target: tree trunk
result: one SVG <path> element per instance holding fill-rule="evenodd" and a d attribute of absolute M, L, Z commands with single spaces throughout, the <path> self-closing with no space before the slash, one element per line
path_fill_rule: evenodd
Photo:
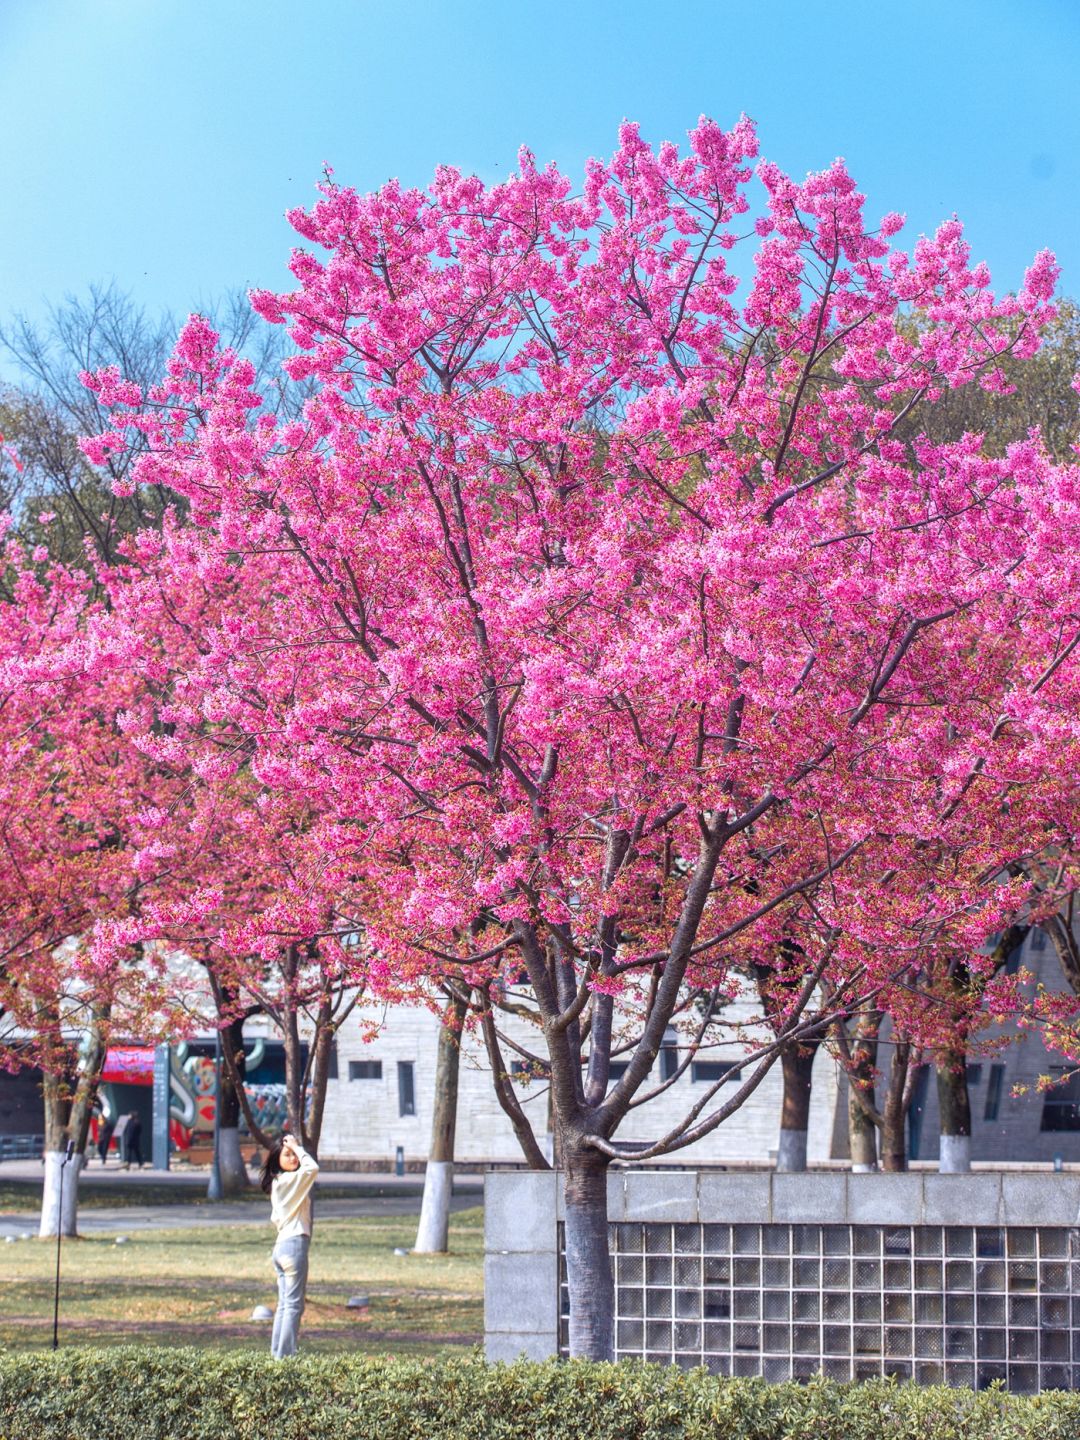
<path fill-rule="evenodd" d="M 804 1172 L 807 1167 L 807 1147 L 812 1076 L 812 1068 L 819 1044 L 817 1040 L 786 1047 L 781 1056 L 783 1091 L 780 1131 L 776 1165 L 776 1170 L 782 1172 Z"/>
<path fill-rule="evenodd" d="M 43 1071 L 43 1095 L 45 1122 L 44 1152 L 45 1170 L 38 1236 L 43 1238 L 58 1235 L 75 1236 L 77 1231 L 79 1175 L 84 1165 L 92 1109 L 106 1053 L 105 1030 L 107 1010 L 95 1011 L 76 1076 L 49 1067 Z M 68 1142 L 74 1146 L 73 1158 L 65 1164 Z M 58 1058 L 62 1053 L 62 1044 L 58 1039 L 53 1049 Z"/>
<path fill-rule="evenodd" d="M 878 1153 L 877 1126 L 873 1118 L 859 1102 L 857 1092 L 865 1097 L 873 1108 L 875 1100 L 875 1074 L 878 1044 L 877 1038 L 880 1012 L 862 1012 L 857 1019 L 855 1041 L 851 1054 L 848 1100 L 849 1140 L 851 1167 L 853 1173 L 875 1172 L 878 1168 Z"/>
<path fill-rule="evenodd" d="M 905 1102 L 910 1088 L 907 1083 L 910 1057 L 910 1046 L 908 1042 L 895 1042 L 893 1048 L 888 1089 L 883 1103 L 882 1168 L 888 1172 L 904 1172 L 908 1167 L 906 1128 L 907 1106 Z"/>
<path fill-rule="evenodd" d="M 607 1183 L 608 1157 L 578 1141 L 564 1140 L 565 1247 L 570 1306 L 569 1349 L 571 1358 L 607 1361 L 614 1359 L 614 1288 L 608 1237 Z"/>
<path fill-rule="evenodd" d="M 218 1150 L 219 1170 L 222 1194 L 227 1196 L 241 1194 L 250 1187 L 250 1178 L 242 1155 L 239 1129 L 240 1103 L 230 1067 L 223 1062 L 220 1075 Z M 221 1030 L 221 1046 L 228 1047 L 241 1082 L 245 1075 L 245 1061 L 243 1035 L 244 1019 L 240 1017 L 232 1020 Z"/>
<path fill-rule="evenodd" d="M 431 1143 L 426 1169 L 421 1212 L 414 1250 L 418 1253 L 444 1253 L 448 1248 L 450 1205 L 452 1195 L 460 1058 L 460 1037 L 466 1011 L 466 1000 L 455 997 L 446 1003 L 438 1040 Z"/>
<path fill-rule="evenodd" d="M 971 1111 L 966 1069 L 966 1055 L 964 1051 L 951 1050 L 943 1053 L 936 1068 L 940 1123 L 939 1172 L 944 1173 L 968 1173 L 971 1169 Z"/>

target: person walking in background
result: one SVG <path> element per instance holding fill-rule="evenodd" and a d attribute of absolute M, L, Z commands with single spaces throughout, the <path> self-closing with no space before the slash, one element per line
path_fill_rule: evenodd
<path fill-rule="evenodd" d="M 137 1111 L 131 1111 L 128 1117 L 128 1122 L 124 1132 L 123 1142 L 125 1150 L 125 1159 L 128 1164 L 134 1163 L 141 1169 L 143 1162 L 141 1150 L 141 1121 Z"/>
<path fill-rule="evenodd" d="M 271 1339 L 271 1355 L 277 1360 L 297 1353 L 300 1320 L 304 1309 L 312 1225 L 312 1189 L 320 1167 L 293 1136 L 286 1133 L 271 1148 L 262 1169 L 261 1187 L 271 1200 L 271 1219 L 277 1232 L 272 1258 L 278 1281 L 278 1299 Z"/>
<path fill-rule="evenodd" d="M 115 1122 L 113 1118 L 103 1112 L 99 1122 L 97 1141 L 97 1150 L 102 1164 L 107 1163 L 109 1148 L 115 1127 Z"/>
<path fill-rule="evenodd" d="M 122 1165 L 127 1165 L 126 1131 L 130 1123 L 130 1116 L 127 1112 L 119 1115 L 115 1123 L 114 1132 L 116 1143 L 118 1158 Z"/>

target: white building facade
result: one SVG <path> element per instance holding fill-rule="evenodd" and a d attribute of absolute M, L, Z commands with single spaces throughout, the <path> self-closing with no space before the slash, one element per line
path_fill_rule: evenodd
<path fill-rule="evenodd" d="M 393 1166 L 400 1150 L 410 1169 L 425 1162 L 430 1142 L 440 1018 L 426 1007 L 399 1007 L 358 1009 L 336 1039 L 336 1074 L 328 1083 L 320 1156 L 334 1164 L 352 1162 L 376 1168 Z M 980 1163 L 1080 1162 L 1080 1079 L 1045 1095 L 1036 1089 L 1039 1076 L 1063 1069 L 1061 1058 L 1047 1052 L 1037 1031 L 1024 1029 L 1001 1053 L 973 1057 L 968 1071 L 973 1123 L 972 1159 Z M 523 1155 L 495 1093 L 485 1050 L 478 1034 L 467 1032 L 462 1040 L 456 1154 L 461 1164 L 523 1164 Z M 778 1147 L 782 1084 L 778 1063 L 747 1101 L 708 1137 L 672 1155 L 675 1164 L 770 1164 Z M 705 1093 L 723 1067 L 735 1067 L 746 1051 L 735 1043 L 710 1049 L 659 1097 L 632 1111 L 618 1131 L 617 1140 L 643 1146 L 668 1132 Z M 848 1158 L 846 1077 L 824 1045 L 815 1059 L 807 1154 L 810 1166 Z M 936 1087 L 932 1067 L 925 1068 L 910 1119 L 911 1160 L 936 1162 L 939 1132 Z M 542 1147 L 550 1145 L 547 1082 L 514 1075 L 515 1089 Z M 1053 988 L 1062 986 L 1056 958 L 1042 931 L 1032 930 L 1012 965 L 1022 964 Z M 536 1031 L 514 1017 L 501 1017 L 507 1035 L 525 1048 L 536 1049 Z M 733 1019 L 752 1018 L 752 1006 L 734 1005 Z M 735 1085 L 736 1069 L 717 1096 L 721 1102 Z M 520 1066 L 511 1048 L 503 1055 L 512 1072 Z M 666 1078 L 663 1053 L 651 1079 Z M 888 1069 L 887 1035 L 878 1064 Z"/>

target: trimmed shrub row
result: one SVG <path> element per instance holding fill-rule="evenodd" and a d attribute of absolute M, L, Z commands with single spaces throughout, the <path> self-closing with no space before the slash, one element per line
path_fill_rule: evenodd
<path fill-rule="evenodd" d="M 899 1385 L 886 1381 L 842 1386 L 823 1381 L 804 1386 L 724 1379 L 662 1367 L 547 1363 L 487 1366 L 480 1358 L 437 1363 L 364 1357 L 299 1358 L 277 1363 L 262 1355 L 129 1347 L 0 1357 L 0 1440 L 348 1440 L 1050 1440 L 1075 1440 L 1080 1433 L 1080 1394 L 1050 1393 L 1036 1398 Z"/>

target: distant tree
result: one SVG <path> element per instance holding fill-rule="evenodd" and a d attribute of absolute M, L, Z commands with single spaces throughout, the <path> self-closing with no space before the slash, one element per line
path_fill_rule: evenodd
<path fill-rule="evenodd" d="M 167 507 L 183 511 L 186 501 L 163 485 L 130 488 L 124 484 L 136 452 L 113 455 L 101 468 L 90 467 L 78 446 L 79 436 L 96 434 L 108 423 L 108 411 L 80 376 L 111 369 L 147 389 L 163 372 L 179 326 L 169 312 L 151 312 L 114 284 L 91 286 L 85 297 L 69 296 L 37 324 L 20 313 L 0 329 L 0 357 L 8 357 L 9 383 L 0 385 L 0 431 L 17 451 L 23 468 L 16 485 L 0 491 L 0 506 L 13 514 L 19 534 L 31 545 L 44 544 L 55 559 L 82 564 L 88 542 L 101 561 L 113 563 L 121 537 L 144 528 L 159 528 Z M 224 344 L 252 360 L 271 408 L 302 404 L 303 391 L 282 383 L 281 362 L 290 347 L 283 331 L 262 324 L 243 294 L 228 294 L 210 307 Z"/>

